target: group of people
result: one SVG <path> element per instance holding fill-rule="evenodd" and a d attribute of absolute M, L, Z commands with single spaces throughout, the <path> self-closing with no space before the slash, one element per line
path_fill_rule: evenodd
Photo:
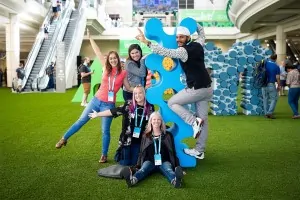
<path fill-rule="evenodd" d="M 106 57 L 106 59 L 95 42 L 90 36 L 89 31 L 86 32 L 95 53 L 104 67 L 101 84 L 93 99 L 89 102 L 83 101 L 85 108 L 78 120 L 70 127 L 56 145 L 57 150 L 66 145 L 69 138 L 91 119 L 101 116 L 102 142 L 102 153 L 99 162 L 104 164 L 109 159 L 107 158 L 110 141 L 110 128 L 113 117 L 122 116 L 122 128 L 119 140 L 119 148 L 121 152 L 126 148 L 126 153 L 121 154 L 118 160 L 121 165 L 131 166 L 135 165 L 138 170 L 133 172 L 129 167 L 124 168 L 122 174 L 125 179 L 128 186 L 134 185 L 146 177 L 154 170 L 160 170 L 162 173 L 175 188 L 180 187 L 183 175 L 180 163 L 177 157 L 173 138 L 171 133 L 166 130 L 165 124 L 160 113 L 154 110 L 154 106 L 150 104 L 145 98 L 146 75 L 148 74 L 140 46 L 136 44 L 130 46 L 128 52 L 128 58 L 125 64 L 125 70 L 122 69 L 119 54 L 114 51 L 110 51 Z M 145 44 L 155 53 L 160 55 L 179 59 L 182 67 L 186 75 L 187 87 L 176 94 L 168 101 L 168 106 L 188 124 L 192 126 L 193 130 L 193 135 L 197 140 L 196 147 L 191 149 L 184 149 L 185 153 L 196 158 L 203 159 L 208 132 L 208 125 L 207 121 L 208 111 L 208 103 L 212 96 L 211 80 L 204 63 L 204 51 L 203 47 L 205 38 L 203 28 L 198 24 L 198 37 L 195 41 L 191 42 L 191 34 L 187 28 L 183 27 L 178 27 L 176 40 L 178 45 L 178 49 L 171 49 L 165 48 L 157 44 L 153 44 L 145 38 L 143 32 L 139 30 L 139 35 L 135 38 Z M 123 86 L 123 96 L 125 100 L 125 104 L 119 107 L 115 107 L 116 95 L 119 90 Z M 196 116 L 185 108 L 184 104 L 195 103 L 196 107 Z M 94 72 L 82 70 L 81 75 L 83 77 L 92 75 Z M 88 58 L 84 61 L 88 64 Z"/>
<path fill-rule="evenodd" d="M 270 57 L 266 63 L 265 68 L 266 66 L 267 85 L 263 87 L 262 86 L 263 104 L 265 117 L 271 119 L 275 119 L 274 112 L 279 95 L 285 96 L 285 87 L 287 86 L 289 87 L 288 94 L 288 103 L 291 108 L 293 114 L 292 119 L 300 119 L 299 111 L 298 109 L 300 94 L 300 73 L 299 64 L 293 64 L 290 62 L 284 61 L 280 67 L 276 64 L 277 56 L 278 55 L 274 54 L 270 56 Z M 277 87 L 275 86 L 277 82 Z"/>

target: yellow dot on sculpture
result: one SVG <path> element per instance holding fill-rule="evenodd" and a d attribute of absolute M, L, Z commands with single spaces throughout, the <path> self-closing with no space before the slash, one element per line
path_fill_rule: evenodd
<path fill-rule="evenodd" d="M 163 60 L 162 64 L 165 69 L 165 70 L 169 71 L 173 68 L 174 64 L 174 63 L 173 59 L 169 58 L 170 57 L 165 57 Z"/>

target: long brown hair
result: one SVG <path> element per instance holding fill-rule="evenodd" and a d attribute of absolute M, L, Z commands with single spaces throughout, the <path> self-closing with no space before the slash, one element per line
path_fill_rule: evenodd
<path fill-rule="evenodd" d="M 146 130 L 145 130 L 144 134 L 145 132 L 146 137 L 151 137 L 153 130 L 152 124 L 152 120 L 155 115 L 159 117 L 161 120 L 161 124 L 160 129 L 163 135 L 164 134 L 166 133 L 166 127 L 165 123 L 162 118 L 161 114 L 157 111 L 154 112 L 150 115 Z"/>
<path fill-rule="evenodd" d="M 118 61 L 117 66 L 117 72 L 119 75 L 122 69 L 121 66 L 120 58 L 117 52 L 115 51 L 110 51 L 107 56 L 106 59 L 106 64 L 105 62 L 106 67 L 105 65 L 106 73 L 109 75 L 112 71 L 112 67 L 110 63 L 109 62 L 109 58 L 111 54 L 115 54 L 115 57 L 116 55 Z"/>

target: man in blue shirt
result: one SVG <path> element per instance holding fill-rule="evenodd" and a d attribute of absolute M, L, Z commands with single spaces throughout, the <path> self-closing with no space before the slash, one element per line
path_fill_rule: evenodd
<path fill-rule="evenodd" d="M 264 108 L 265 117 L 267 118 L 274 119 L 273 113 L 275 109 L 278 97 L 278 91 L 280 91 L 280 69 L 278 65 L 276 64 L 277 56 L 278 55 L 275 54 L 271 55 L 269 60 L 267 61 L 266 66 L 267 81 L 267 85 L 266 87 L 262 87 L 262 92 Z M 275 82 L 277 82 L 277 90 L 276 87 Z"/>

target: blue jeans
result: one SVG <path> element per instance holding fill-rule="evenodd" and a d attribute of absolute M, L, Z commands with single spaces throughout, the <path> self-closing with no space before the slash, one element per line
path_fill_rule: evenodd
<path fill-rule="evenodd" d="M 293 114 L 294 116 L 299 115 L 298 109 L 298 105 L 300 94 L 300 88 L 289 88 L 288 95 L 288 102 L 293 112 Z"/>
<path fill-rule="evenodd" d="M 175 173 L 173 170 L 171 163 L 167 161 L 163 162 L 162 165 L 158 166 L 155 166 L 155 164 L 149 161 L 145 161 L 142 165 L 141 169 L 138 170 L 133 176 L 133 177 L 137 178 L 138 181 L 140 181 L 144 179 L 146 177 L 152 172 L 155 170 L 159 169 L 159 170 L 168 180 L 171 184 L 171 182 L 175 177 Z"/>
<path fill-rule="evenodd" d="M 114 103 L 110 103 L 104 102 L 95 97 L 88 103 L 78 120 L 73 124 L 65 134 L 63 137 L 66 141 L 67 140 L 74 134 L 78 131 L 80 130 L 80 128 L 88 122 L 90 118 L 89 118 L 88 114 L 93 112 L 94 109 L 97 112 L 99 112 L 114 108 L 115 104 Z M 102 123 L 101 125 L 103 138 L 102 141 L 102 155 L 103 155 L 107 156 L 110 140 L 110 128 L 112 121 L 113 117 L 102 117 Z"/>
<path fill-rule="evenodd" d="M 264 111 L 265 115 L 269 115 L 273 114 L 273 113 L 275 109 L 278 97 L 278 93 L 276 89 L 276 87 L 274 83 L 268 83 L 267 87 L 262 87 L 262 93 L 263 99 Z M 269 102 L 270 100 L 270 104 Z"/>

